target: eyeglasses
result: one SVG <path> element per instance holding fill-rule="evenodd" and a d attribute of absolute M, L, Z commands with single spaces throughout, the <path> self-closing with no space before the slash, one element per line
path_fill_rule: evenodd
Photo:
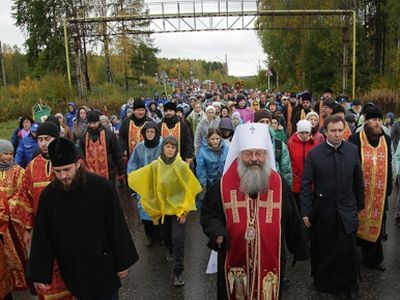
<path fill-rule="evenodd" d="M 255 151 L 249 150 L 244 150 L 243 152 L 242 150 L 242 155 L 246 158 L 250 158 L 254 156 L 257 158 L 263 158 L 265 155 L 266 151 L 264 150 L 253 150 Z"/>

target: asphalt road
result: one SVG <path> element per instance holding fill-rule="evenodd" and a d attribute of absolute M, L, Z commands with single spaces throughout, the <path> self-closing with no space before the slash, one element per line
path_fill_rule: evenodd
<path fill-rule="evenodd" d="M 121 202 L 127 221 L 137 247 L 140 257 L 139 261 L 130 269 L 129 277 L 123 282 L 123 286 L 120 292 L 120 299 L 216 299 L 216 275 L 205 274 L 209 253 L 207 246 L 207 240 L 202 231 L 199 222 L 199 212 L 189 214 L 185 235 L 185 274 L 186 284 L 182 287 L 173 287 L 172 264 L 167 262 L 165 258 L 166 248 L 157 244 L 149 248 L 144 245 L 145 238 L 143 227 L 140 223 L 135 206 L 125 190 L 120 190 Z M 361 275 L 359 299 L 367 300 L 378 299 L 400 299 L 400 225 L 395 224 L 393 211 L 398 191 L 394 191 L 390 200 L 387 224 L 388 241 L 383 242 L 386 271 L 382 272 L 369 270 L 361 266 Z M 313 286 L 310 274 L 310 261 L 299 262 L 293 267 L 288 266 L 287 275 L 289 282 L 284 289 L 283 299 L 342 299 L 338 297 L 317 292 Z M 289 254 L 288 262 L 292 261 Z"/>
<path fill-rule="evenodd" d="M 145 238 L 143 226 L 139 220 L 137 209 L 127 190 L 124 188 L 119 190 L 121 204 L 130 230 L 140 256 L 139 261 L 130 268 L 128 278 L 124 279 L 119 294 L 122 300 L 144 299 L 155 300 L 184 299 L 197 300 L 216 299 L 216 275 L 209 275 L 205 273 L 210 251 L 206 248 L 207 240 L 201 229 L 198 212 L 191 213 L 188 217 L 185 235 L 185 275 L 186 284 L 181 287 L 173 287 L 172 263 L 167 262 L 165 257 L 166 247 L 155 243 L 151 248 L 145 246 Z M 384 249 L 386 272 L 372 271 L 361 267 L 360 295 L 359 299 L 366 300 L 373 300 L 400 299 L 400 225 L 395 225 L 393 212 L 398 191 L 394 191 L 390 201 L 387 225 L 388 240 L 382 244 Z M 290 282 L 285 286 L 282 299 L 296 300 L 309 299 L 342 299 L 331 295 L 319 293 L 314 289 L 310 275 L 310 261 L 299 262 L 293 267 L 287 266 L 287 276 Z M 16 293 L 14 298 L 20 300 L 31 299 L 26 293 Z M 292 261 L 289 254 L 288 262 Z"/>

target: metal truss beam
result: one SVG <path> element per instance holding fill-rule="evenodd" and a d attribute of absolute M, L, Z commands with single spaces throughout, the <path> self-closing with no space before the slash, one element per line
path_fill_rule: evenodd
<path fill-rule="evenodd" d="M 351 10 L 259 10 L 255 11 L 229 12 L 224 13 L 218 12 L 203 12 L 183 13 L 168 13 L 154 14 L 150 13 L 146 14 L 120 15 L 113 16 L 83 17 L 71 18 L 67 20 L 70 24 L 79 23 L 93 23 L 104 22 L 127 21 L 141 21 L 173 19 L 180 19 L 187 18 L 191 19 L 196 18 L 229 17 L 248 17 L 269 16 L 273 17 L 304 16 L 336 16 L 351 15 L 353 11 Z"/>
<path fill-rule="evenodd" d="M 108 8 L 90 6 L 84 17 L 77 17 L 68 19 L 64 21 L 65 33 L 66 52 L 68 56 L 67 34 L 68 25 L 79 24 L 86 24 L 85 37 L 96 37 L 101 36 L 95 28 L 96 24 L 106 24 L 112 31 L 109 35 L 162 33 L 239 30 L 261 30 L 265 29 L 276 30 L 306 30 L 327 28 L 328 29 L 353 29 L 353 63 L 352 76 L 353 86 L 352 93 L 355 98 L 356 39 L 356 12 L 352 10 L 340 9 L 309 9 L 275 10 L 262 9 L 260 1 L 256 0 L 199 0 L 195 1 L 186 1 L 151 3 L 147 3 L 143 13 L 128 14 L 129 9 L 121 12 L 116 9 L 109 15 L 103 12 Z M 272 21 L 276 18 L 288 17 L 337 17 L 333 23 L 329 25 L 318 22 L 307 22 L 307 25 L 289 24 L 284 25 L 279 21 L 275 26 L 273 21 L 268 25 L 259 26 L 255 20 L 259 17 L 270 17 Z M 147 22 L 148 26 L 142 30 L 136 30 L 134 23 Z M 112 26 L 121 26 L 122 22 L 124 28 L 123 32 L 115 31 Z M 118 7 L 117 4 L 108 6 Z M 126 24 L 130 21 L 134 25 Z M 352 27 L 349 23 L 352 18 Z M 75 37 L 81 34 L 75 33 Z M 98 12 L 102 12 L 99 17 Z"/>

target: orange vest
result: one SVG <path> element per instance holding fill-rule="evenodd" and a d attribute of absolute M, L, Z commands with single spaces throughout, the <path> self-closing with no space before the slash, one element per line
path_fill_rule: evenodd
<path fill-rule="evenodd" d="M 344 137 L 343 137 L 345 141 L 348 141 L 349 138 L 352 134 L 349 126 L 347 122 L 345 121 Z"/>
<path fill-rule="evenodd" d="M 361 163 L 364 180 L 364 195 L 365 207 L 358 215 L 360 224 L 357 234 L 358 237 L 364 240 L 372 242 L 376 242 L 379 236 L 381 229 L 386 196 L 387 180 L 391 180 L 388 176 L 388 147 L 384 135 L 381 136 L 377 148 L 370 145 L 364 130 L 360 131 L 361 151 Z"/>
<path fill-rule="evenodd" d="M 292 130 L 292 109 L 293 111 L 292 104 L 290 103 L 288 103 L 287 110 L 287 119 L 286 121 L 288 129 L 289 136 L 291 136 L 292 132 L 293 128 Z"/>
<path fill-rule="evenodd" d="M 86 164 L 89 171 L 94 173 L 107 179 L 109 179 L 107 151 L 106 135 L 105 130 L 101 130 L 99 139 L 94 143 L 90 138 L 90 134 L 86 132 L 85 149 Z"/>
<path fill-rule="evenodd" d="M 143 140 L 143 136 L 141 135 L 141 131 L 145 123 L 141 126 L 136 126 L 134 122 L 135 121 L 130 120 L 129 127 L 129 141 L 128 145 L 129 149 L 129 155 L 132 155 L 135 146 Z"/>
<path fill-rule="evenodd" d="M 178 141 L 178 152 L 180 152 L 180 146 L 181 128 L 181 122 L 178 121 L 172 129 L 169 129 L 166 123 L 164 122 L 162 123 L 161 132 L 161 137 L 165 138 L 166 136 L 171 135 L 175 137 Z"/>

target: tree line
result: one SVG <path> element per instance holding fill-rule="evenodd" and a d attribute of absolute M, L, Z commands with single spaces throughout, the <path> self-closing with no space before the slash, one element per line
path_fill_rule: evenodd
<path fill-rule="evenodd" d="M 177 78 L 179 74 L 184 78 L 194 77 L 203 80 L 211 76 L 217 80 L 227 78 L 227 69 L 223 63 L 192 60 L 169 60 L 156 58 L 159 50 L 153 46 L 153 42 L 149 35 L 143 34 L 131 35 L 127 33 L 129 29 L 142 29 L 149 25 L 145 22 L 129 21 L 114 29 L 105 24 L 95 25 L 69 24 L 68 29 L 69 35 L 70 63 L 73 82 L 81 93 L 87 92 L 102 83 L 114 84 L 122 87 L 126 90 L 139 83 L 155 80 L 165 74 L 170 77 Z M 6 45 L 3 47 L 5 71 L 8 83 L 17 84 L 28 75 L 34 78 L 39 78 L 50 72 L 66 75 L 66 62 L 64 42 L 63 20 L 74 17 L 131 14 L 143 12 L 143 0 L 93 0 L 89 1 L 77 0 L 38 0 L 34 1 L 26 0 L 14 0 L 12 6 L 13 16 L 16 25 L 22 29 L 26 35 L 25 45 L 26 53 L 22 53 L 20 49 Z"/>
<path fill-rule="evenodd" d="M 351 16 L 317 16 L 261 17 L 258 21 L 261 27 L 269 28 L 280 27 L 280 30 L 272 29 L 260 30 L 259 35 L 264 49 L 268 56 L 268 63 L 274 74 L 274 83 L 276 83 L 276 73 L 284 84 L 283 88 L 289 88 L 294 89 L 304 87 L 318 92 L 327 87 L 333 87 L 339 94 L 342 89 L 343 59 L 344 44 L 346 40 L 348 57 L 347 61 L 349 74 L 351 74 Z M 263 0 L 260 5 L 265 9 L 343 9 L 356 11 L 357 39 L 357 65 L 356 69 L 357 81 L 357 95 L 374 88 L 391 88 L 398 89 L 400 84 L 400 33 L 399 29 L 400 5 L 399 0 L 318 0 L 314 1 L 304 0 Z"/>
<path fill-rule="evenodd" d="M 332 87 L 337 93 L 342 92 L 344 64 L 347 71 L 347 94 L 350 90 L 351 68 L 351 16 L 317 16 L 259 17 L 257 21 L 261 28 L 259 36 L 266 54 L 268 64 L 273 74 L 272 85 L 278 90 L 296 90 L 307 89 L 318 92 L 327 87 Z M 227 80 L 227 68 L 223 63 L 185 60 L 167 60 L 156 58 L 159 50 L 155 48 L 149 35 L 130 35 L 125 33 L 126 28 L 142 29 L 149 25 L 145 22 L 128 22 L 112 30 L 103 24 L 90 27 L 75 24 L 69 27 L 70 38 L 69 42 L 73 83 L 82 92 L 88 91 L 102 83 L 112 83 L 127 90 L 137 83 L 163 77 L 165 73 L 172 77 L 211 79 L 218 81 Z M 17 84 L 28 75 L 36 79 L 50 72 L 66 75 L 66 62 L 64 46 L 63 20 L 70 17 L 97 16 L 108 14 L 125 14 L 143 12 L 144 6 L 143 0 L 93 0 L 89 1 L 77 0 L 13 0 L 12 10 L 15 23 L 26 33 L 25 54 L 19 48 L 3 46 L 6 75 L 8 83 Z M 400 2 L 396 0 L 262 0 L 259 5 L 263 9 L 344 9 L 356 11 L 357 33 L 357 95 L 378 88 L 398 89 L 400 84 L 400 30 L 398 21 L 400 14 Z M 265 86 L 266 77 L 263 70 L 258 84 Z M 344 48 L 347 53 L 347 61 L 343 60 Z M 89 32 L 96 33 L 90 37 Z"/>

